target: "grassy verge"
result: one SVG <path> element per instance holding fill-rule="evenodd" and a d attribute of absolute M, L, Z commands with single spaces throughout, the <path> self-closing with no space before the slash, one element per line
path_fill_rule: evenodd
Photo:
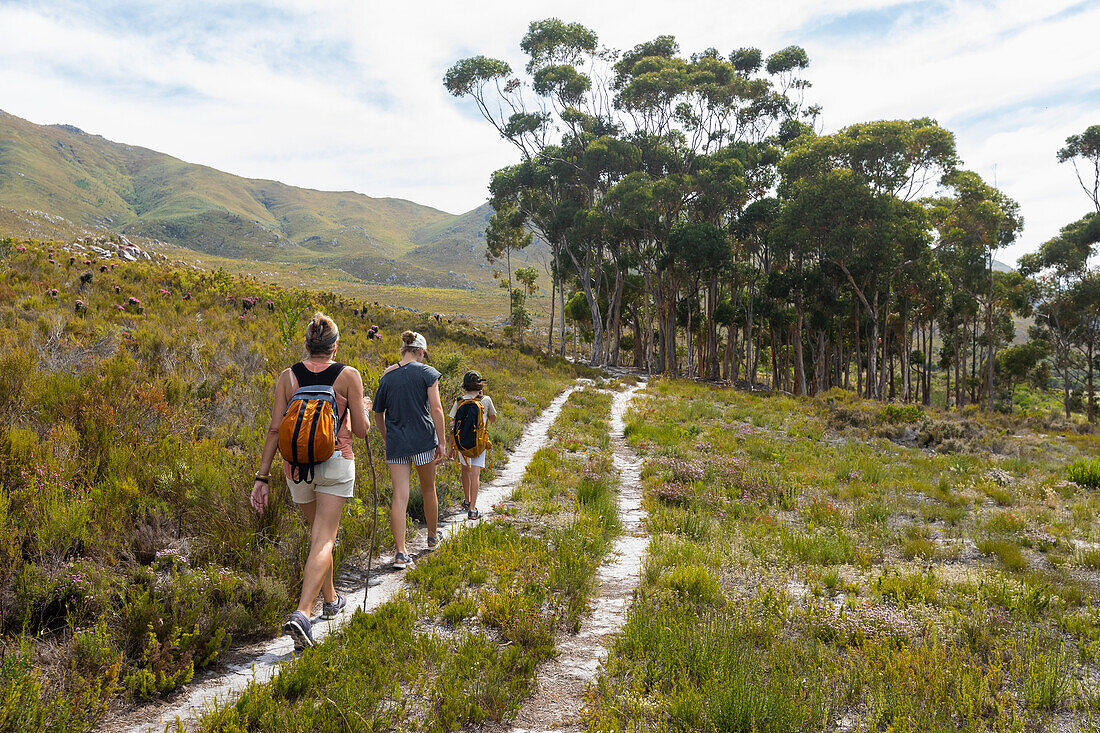
<path fill-rule="evenodd" d="M 531 689 L 537 664 L 553 655 L 557 631 L 577 627 L 591 591 L 594 574 L 618 527 L 608 437 L 609 394 L 591 389 L 573 393 L 552 429 L 552 445 L 536 453 L 513 500 L 498 507 L 498 519 L 480 524 L 449 539 L 407 574 L 411 588 L 372 614 L 356 614 L 347 631 L 310 650 L 282 670 L 269 685 L 251 685 L 234 704 L 213 711 L 200 722 L 203 731 L 363 729 L 452 730 L 469 723 L 510 718 Z"/>
<path fill-rule="evenodd" d="M 848 409 L 880 412 L 863 433 L 839 426 L 834 402 L 758 396 L 678 382 L 654 381 L 627 424 L 631 443 L 646 459 L 644 478 L 652 540 L 641 587 L 592 697 L 587 719 L 590 730 L 893 730 L 1038 730 L 1086 727 L 1096 719 L 1100 624 L 1092 601 L 1100 586 L 1087 543 L 1095 542 L 1098 501 L 1091 491 L 1064 480 L 1066 456 L 1100 449 L 1095 440 L 1069 443 L 1047 435 L 1044 451 L 1022 428 L 996 436 L 1000 452 L 991 452 L 959 431 L 957 453 L 933 452 L 871 436 L 888 422 L 925 419 L 941 425 L 955 418 L 909 415 L 899 408 L 849 404 Z M 911 442 L 899 429 L 896 441 Z"/>
<path fill-rule="evenodd" d="M 108 705 L 170 693 L 232 644 L 272 634 L 293 604 L 309 537 L 281 478 L 275 479 L 271 507 L 258 517 L 246 501 L 267 424 L 272 389 L 280 370 L 301 357 L 300 334 L 312 309 L 324 309 L 341 325 L 341 357 L 362 371 L 370 393 L 386 364 L 398 360 L 399 332 L 410 327 L 427 333 L 448 400 L 467 368 L 488 374 L 502 419 L 492 429 L 500 452 L 514 443 L 523 428 L 577 372 L 574 367 L 492 344 L 491 339 L 461 323 L 451 325 L 322 293 L 293 291 L 220 272 L 200 272 L 149 262 L 121 262 L 61 245 L 1 240 L 0 250 L 0 483 L 0 730 L 19 720 L 23 728 L 78 730 L 93 727 Z M 344 519 L 337 561 L 364 550 L 373 518 L 361 499 L 369 494 L 370 470 L 364 445 L 357 440 L 357 496 Z M 439 479 L 442 499 L 456 501 L 462 495 L 456 468 L 449 467 Z M 389 481 L 382 480 L 380 501 L 389 504 Z M 382 339 L 367 337 L 371 323 L 381 326 Z M 383 545 L 391 540 L 385 520 L 379 533 Z"/>

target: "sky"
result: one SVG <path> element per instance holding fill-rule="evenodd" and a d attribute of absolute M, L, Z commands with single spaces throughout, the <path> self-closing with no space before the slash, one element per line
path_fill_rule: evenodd
<path fill-rule="evenodd" d="M 1055 160 L 1067 136 L 1100 122 L 1100 3 L 1095 0 L 687 0 L 472 2 L 377 2 L 373 0 L 85 0 L 0 0 L 0 109 L 39 124 L 68 123 L 119 142 L 143 146 L 243 176 L 274 179 L 298 186 L 405 198 L 457 214 L 485 201 L 490 172 L 516 161 L 516 153 L 468 104 L 452 98 L 441 85 L 444 72 L 458 59 L 479 54 L 505 59 L 519 71 L 525 62 L 518 45 L 530 21 L 554 16 L 591 27 L 606 47 L 624 49 L 662 34 L 674 35 L 685 54 L 713 47 L 725 52 L 750 45 L 769 53 L 793 43 L 804 47 L 810 56 L 808 102 L 822 105 L 821 131 L 831 132 L 858 121 L 931 117 L 955 133 L 962 162 L 1020 202 L 1026 230 L 997 257 L 1011 263 L 1091 209 L 1070 165 Z"/>

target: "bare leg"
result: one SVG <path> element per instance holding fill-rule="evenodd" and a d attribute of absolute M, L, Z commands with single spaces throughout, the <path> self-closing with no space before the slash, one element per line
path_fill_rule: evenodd
<path fill-rule="evenodd" d="M 475 510 L 477 505 L 477 500 L 479 489 L 481 467 L 476 466 L 472 466 L 468 469 L 470 473 L 470 510 Z"/>
<path fill-rule="evenodd" d="M 461 479 L 464 495 L 464 501 L 472 506 L 470 484 L 470 469 L 460 461 L 460 467 Z"/>
<path fill-rule="evenodd" d="M 310 552 L 303 574 L 303 589 L 297 609 L 308 617 L 311 615 L 313 604 L 327 577 L 331 578 L 332 568 L 332 554 L 343 508 L 346 502 L 345 498 L 322 493 L 317 494 L 314 520 L 311 524 L 311 543 Z"/>
<path fill-rule="evenodd" d="M 418 466 L 417 470 L 423 501 L 429 536 L 437 536 L 438 510 L 438 500 L 436 486 L 436 465 L 433 461 L 423 466 Z"/>
<path fill-rule="evenodd" d="M 325 602 L 333 602 L 337 599 L 333 581 L 333 565 L 330 561 L 329 567 L 322 584 L 321 589 L 321 593 Z M 298 505 L 307 523 L 311 528 L 311 533 L 317 506 L 316 501 Z"/>
<path fill-rule="evenodd" d="M 393 485 L 393 496 L 390 515 L 392 532 L 395 544 L 395 552 L 404 554 L 405 548 L 406 515 L 410 489 L 410 483 L 411 473 L 410 464 L 392 464 L 387 464 L 389 468 Z"/>

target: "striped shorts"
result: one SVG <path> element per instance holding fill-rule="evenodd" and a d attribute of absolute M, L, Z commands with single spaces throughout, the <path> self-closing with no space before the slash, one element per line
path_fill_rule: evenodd
<path fill-rule="evenodd" d="M 390 464 L 405 464 L 412 463 L 416 466 L 423 466 L 435 460 L 435 453 L 436 449 L 432 448 L 427 451 L 411 456 L 396 458 L 387 458 L 386 462 Z"/>

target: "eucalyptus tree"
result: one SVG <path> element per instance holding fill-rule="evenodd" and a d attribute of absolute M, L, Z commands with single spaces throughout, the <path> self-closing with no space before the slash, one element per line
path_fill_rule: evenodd
<path fill-rule="evenodd" d="M 692 325 L 693 309 L 698 303 L 697 295 L 701 281 L 717 283 L 718 274 L 729 264 L 731 253 L 726 232 L 709 221 L 685 221 L 677 222 L 671 230 L 665 259 L 661 264 L 662 269 L 672 277 L 677 285 L 682 285 L 688 297 L 686 332 L 687 336 L 688 376 L 692 376 Z M 713 316 L 717 303 L 708 301 L 708 328 L 713 322 Z M 675 313 L 677 304 L 673 302 L 671 307 Z"/>
<path fill-rule="evenodd" d="M 655 202 L 654 181 L 646 171 L 637 170 L 625 175 L 609 189 L 602 202 L 617 227 L 616 238 L 626 246 L 623 258 L 631 269 L 641 273 L 640 293 L 633 294 L 634 303 L 636 320 L 635 337 L 635 354 L 644 354 L 644 365 L 649 372 L 653 370 L 651 341 L 653 330 L 653 316 L 648 295 L 650 291 L 652 270 L 650 244 L 654 238 L 660 214 L 654 207 Z M 637 357 L 634 366 L 644 366 Z"/>
<path fill-rule="evenodd" d="M 794 230 L 801 229 L 822 255 L 823 259 L 841 272 L 872 322 L 867 355 L 868 395 L 883 399 L 889 339 L 880 339 L 881 328 L 890 310 L 892 281 L 900 269 L 913 263 L 927 242 L 923 208 L 914 201 L 924 190 L 956 166 L 955 137 L 928 118 L 905 121 L 884 121 L 856 124 L 828 136 L 802 136 L 796 139 L 780 165 L 784 180 L 779 192 L 792 201 L 785 219 Z"/>
<path fill-rule="evenodd" d="M 1088 422 L 1096 422 L 1095 369 L 1100 343 L 1100 271 L 1092 267 L 1076 285 L 1070 295 L 1071 302 L 1076 306 L 1077 327 L 1074 333 L 1074 345 L 1079 351 L 1085 364 L 1086 408 Z"/>
<path fill-rule="evenodd" d="M 718 355 L 718 324 L 715 313 L 721 298 L 720 284 L 728 273 L 733 260 L 731 234 L 737 215 L 749 198 L 744 176 L 744 146 L 738 145 L 725 147 L 706 157 L 695 177 L 695 195 L 691 205 L 691 212 L 697 219 L 711 227 L 707 245 L 716 245 L 706 251 L 706 256 L 700 260 L 700 274 L 703 278 L 704 296 L 705 333 L 706 375 L 702 374 L 703 365 L 699 375 L 715 379 L 719 377 L 720 363 Z"/>
<path fill-rule="evenodd" d="M 504 285 L 509 295 L 509 321 L 512 321 L 512 279 L 511 252 L 523 250 L 533 242 L 533 234 L 525 225 L 526 217 L 512 201 L 501 208 L 494 210 L 486 229 L 486 257 L 491 264 L 503 258 L 506 266 Z"/>
<path fill-rule="evenodd" d="M 764 63 L 759 49 L 737 49 L 726 58 L 715 49 L 707 49 L 687 59 L 680 56 L 678 43 L 670 36 L 661 36 L 624 52 L 614 67 L 614 106 L 630 120 L 645 149 L 657 154 L 644 156 L 662 164 L 649 172 L 661 182 L 663 214 L 653 231 L 654 261 L 663 261 L 672 228 L 681 220 L 703 220 L 714 226 L 729 229 L 747 203 L 766 194 L 774 181 L 775 156 L 759 152 L 773 125 L 801 112 L 801 100 L 794 102 L 785 95 L 786 89 L 798 89 L 800 93 L 810 85 L 799 78 L 809 62 L 803 50 L 793 46 L 768 58 L 766 78 L 757 75 Z M 676 289 L 669 273 L 662 273 L 653 287 L 660 334 L 659 369 L 675 371 Z M 717 327 L 713 312 L 721 298 L 718 279 L 714 275 L 706 287 L 707 350 L 711 376 L 718 376 Z M 772 77 L 778 77 L 785 89 L 777 91 Z"/>
<path fill-rule="evenodd" d="M 1073 166 L 1078 180 L 1081 186 L 1095 206 L 1096 211 L 1100 214 L 1100 125 L 1093 125 L 1080 134 L 1072 135 L 1067 138 L 1065 147 L 1058 151 L 1058 163 L 1069 161 Z M 1082 166 L 1087 171 L 1084 175 L 1081 170 Z"/>
<path fill-rule="evenodd" d="M 591 78 L 586 71 L 598 65 L 603 57 L 596 34 L 585 26 L 552 18 L 532 22 L 520 45 L 528 59 L 525 69 L 529 79 L 521 82 L 507 62 L 481 55 L 459 60 L 445 74 L 444 85 L 453 96 L 471 98 L 481 114 L 503 138 L 516 147 L 526 168 L 521 176 L 510 178 L 528 193 L 519 198 L 519 209 L 527 214 L 528 222 L 550 245 L 560 300 L 564 305 L 562 249 L 564 242 L 559 210 L 570 197 L 568 181 L 562 181 L 562 163 L 567 170 L 578 163 L 559 154 L 561 148 L 555 145 L 554 134 L 558 126 L 568 129 L 576 137 L 581 120 L 607 116 L 607 99 L 599 90 L 593 93 Z M 553 328 L 551 324 L 548 348 L 552 351 Z M 564 320 L 561 347 L 564 352 Z"/>
<path fill-rule="evenodd" d="M 578 193 L 584 198 L 585 206 L 576 213 L 574 229 L 570 238 L 571 245 L 565 248 L 592 312 L 594 337 L 592 363 L 603 363 L 608 355 L 604 335 L 611 334 L 617 340 L 617 321 L 621 308 L 622 289 L 625 275 L 622 234 L 614 209 L 605 207 L 607 196 L 617 183 L 636 169 L 641 164 L 641 151 L 631 142 L 614 135 L 614 130 L 608 128 L 600 129 L 596 120 L 582 129 L 576 140 L 583 161 L 580 169 Z M 609 301 L 605 310 L 600 307 L 599 296 L 601 288 L 607 291 Z M 614 282 L 602 282 L 609 268 Z"/>
<path fill-rule="evenodd" d="M 757 200 L 747 206 L 736 221 L 735 240 L 741 244 L 735 253 L 740 259 L 739 265 L 732 268 L 733 287 L 743 293 L 744 334 L 743 338 L 746 374 L 751 384 L 755 381 L 759 359 L 759 349 L 754 348 L 756 336 L 754 329 L 757 317 L 756 306 L 758 284 L 770 268 L 772 245 L 776 225 L 782 210 L 782 204 L 777 198 L 770 197 Z"/>
<path fill-rule="evenodd" d="M 959 270 L 953 281 L 956 287 L 963 289 L 984 307 L 986 316 L 985 324 L 987 341 L 985 382 L 986 386 L 986 409 L 993 410 L 993 382 L 996 353 L 993 314 L 995 305 L 993 259 L 996 250 L 1013 242 L 1023 226 L 1018 203 L 986 183 L 975 172 L 959 170 L 950 175 L 944 180 L 955 195 L 933 200 L 931 216 L 939 237 L 938 247 L 957 255 L 958 260 L 970 265 Z M 984 287 L 974 280 L 974 265 L 979 260 L 984 266 Z"/>
<path fill-rule="evenodd" d="M 1081 219 L 1062 228 L 1059 235 L 1042 244 L 1037 251 L 1021 256 L 1018 268 L 1023 275 L 1037 275 L 1040 286 L 1035 308 L 1036 318 L 1054 348 L 1056 360 L 1063 381 L 1064 409 L 1067 419 L 1070 414 L 1070 395 L 1072 380 L 1072 364 L 1071 351 L 1075 345 L 1085 342 L 1086 365 L 1089 394 L 1089 419 L 1095 421 L 1093 381 L 1093 373 L 1097 331 L 1100 325 L 1096 323 L 1098 304 L 1093 300 L 1100 296 L 1095 287 L 1096 270 L 1088 266 L 1100 240 L 1100 213 L 1090 213 Z"/>
<path fill-rule="evenodd" d="M 818 110 L 803 106 L 808 83 L 801 78 L 810 61 L 802 48 L 791 46 L 764 59 L 759 49 L 738 49 L 727 56 L 712 48 L 685 58 L 673 37 L 665 35 L 620 54 L 600 49 L 596 33 L 581 25 L 549 19 L 531 23 L 520 45 L 528 60 L 522 80 L 505 61 L 479 56 L 457 61 L 443 79 L 452 95 L 471 98 L 484 118 L 520 152 L 521 164 L 494 177 L 493 196 L 513 197 L 526 222 L 552 246 L 557 289 L 564 305 L 565 272 L 572 269 L 592 315 L 594 363 L 617 351 L 623 284 L 635 268 L 643 270 L 644 302 L 653 302 L 659 334 L 656 368 L 675 370 L 677 286 L 671 276 L 655 266 L 665 257 L 670 231 L 680 221 L 704 222 L 727 232 L 746 203 L 765 194 L 773 184 L 776 154 L 765 151 L 773 126 L 803 117 L 812 121 Z M 705 360 L 713 377 L 719 370 L 716 306 L 722 299 L 720 273 L 711 269 L 705 288 L 706 333 Z M 649 181 L 631 180 L 635 192 L 648 198 L 653 215 L 641 221 L 621 207 L 634 207 L 637 197 L 607 201 L 621 181 L 642 173 Z M 605 330 L 611 333 L 611 349 L 603 348 Z M 604 290 L 609 298 L 605 309 L 600 307 Z"/>

